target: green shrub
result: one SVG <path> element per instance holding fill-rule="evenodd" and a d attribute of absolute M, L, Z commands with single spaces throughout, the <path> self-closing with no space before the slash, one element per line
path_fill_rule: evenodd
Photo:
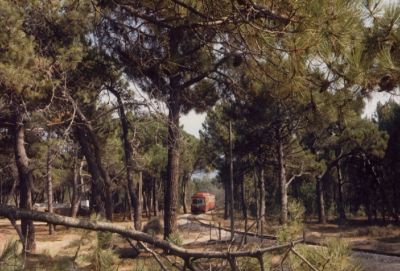
<path fill-rule="evenodd" d="M 182 237 L 178 234 L 180 233 L 175 232 L 175 233 L 170 234 L 167 239 L 167 241 L 179 246 L 181 246 L 183 242 Z"/>
<path fill-rule="evenodd" d="M 21 249 L 20 248 L 19 241 L 17 240 L 8 240 L 5 244 L 2 251 L 0 255 L 0 270 L 5 271 L 9 271 L 22 270 L 23 264 L 23 262 L 20 253 Z"/>
<path fill-rule="evenodd" d="M 302 203 L 298 201 L 294 200 L 290 200 L 288 203 L 288 211 L 289 215 L 287 224 L 281 227 L 277 233 L 278 241 L 281 242 L 285 242 L 297 239 L 301 234 L 304 228 L 303 221 L 304 217 L 305 209 Z"/>
<path fill-rule="evenodd" d="M 332 271 L 361 271 L 362 269 L 360 265 L 350 256 L 350 249 L 348 243 L 341 239 L 338 238 L 329 240 L 326 244 L 326 247 L 319 246 L 299 245 L 295 247 L 295 250 L 312 264 L 316 268 L 319 270 Z M 291 268 L 288 270 L 305 271 L 311 270 L 309 266 L 297 256 L 292 253 L 291 252 L 285 265 Z"/>

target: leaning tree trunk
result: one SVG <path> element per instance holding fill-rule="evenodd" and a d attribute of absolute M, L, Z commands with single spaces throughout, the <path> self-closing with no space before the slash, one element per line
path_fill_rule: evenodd
<path fill-rule="evenodd" d="M 108 220 L 112 221 L 113 215 L 113 202 L 112 197 L 111 180 L 109 175 L 103 164 L 101 156 L 100 147 L 96 135 L 92 126 L 75 101 L 69 93 L 65 92 L 65 94 L 69 101 L 73 104 L 76 109 L 77 117 L 78 122 L 75 123 L 75 133 L 84 155 L 85 156 L 89 171 L 96 186 L 96 190 L 101 192 L 102 201 L 98 201 L 99 197 L 95 196 L 96 200 L 96 212 L 102 212 L 105 208 L 105 215 Z"/>
<path fill-rule="evenodd" d="M 32 210 L 32 172 L 29 166 L 29 159 L 26 152 L 25 145 L 25 140 L 24 119 L 21 113 L 17 111 L 15 117 L 14 142 L 14 146 L 15 158 L 18 171 L 19 180 L 20 196 L 20 208 L 30 210 Z M 27 219 L 21 219 L 21 230 L 24 240 L 25 244 L 23 244 L 25 251 L 32 252 L 36 249 L 35 236 L 35 229 L 34 225 L 32 221 Z"/>
<path fill-rule="evenodd" d="M 90 173 L 94 182 L 95 190 L 92 189 L 92 193 L 99 193 L 99 195 L 94 195 L 93 197 L 95 200 L 95 209 L 97 213 L 105 213 L 106 218 L 111 221 L 113 217 L 113 205 L 111 185 L 111 180 L 108 174 L 103 165 L 102 160 L 100 154 L 100 149 L 96 137 L 93 132 L 91 128 L 84 124 L 83 125 L 79 124 L 76 127 L 75 135 L 76 134 L 81 147 L 85 157 L 88 167 Z"/>
<path fill-rule="evenodd" d="M 79 190 L 79 180 L 82 178 L 81 175 L 82 170 L 83 166 L 83 160 L 79 161 L 77 157 L 75 160 L 74 158 L 74 170 L 73 179 L 72 194 L 71 207 L 70 216 L 74 218 L 76 217 L 79 209 L 81 194 Z M 79 168 L 78 169 L 78 165 L 79 163 Z"/>
<path fill-rule="evenodd" d="M 179 179 L 179 136 L 180 138 L 179 123 L 180 107 L 177 95 L 178 95 L 177 90 L 172 90 L 169 106 L 168 125 L 168 154 L 167 177 L 165 182 L 164 193 L 164 238 L 166 238 L 172 233 L 177 231 L 177 203 Z"/>
<path fill-rule="evenodd" d="M 282 138 L 280 134 L 278 136 L 278 160 L 279 176 L 280 198 L 281 203 L 280 224 L 285 224 L 287 223 L 288 213 L 287 203 L 288 204 L 287 190 L 286 169 L 284 153 Z"/>
<path fill-rule="evenodd" d="M 133 176 L 133 171 L 135 168 L 133 158 L 133 150 L 129 140 L 129 123 L 126 115 L 124 106 L 120 94 L 114 89 L 110 88 L 110 90 L 117 99 L 120 119 L 122 131 L 122 137 L 124 153 L 124 158 L 126 170 L 126 174 L 128 190 L 130 198 L 129 204 L 130 204 L 132 214 L 131 215 L 134 219 L 134 225 L 135 229 L 140 230 L 141 228 L 141 221 L 140 202 L 136 193 L 134 185 Z"/>
<path fill-rule="evenodd" d="M 51 171 L 52 166 L 51 155 L 51 148 L 49 145 L 47 153 L 46 169 L 47 189 L 48 210 L 49 213 L 53 213 L 53 185 Z M 52 234 L 54 230 L 54 226 L 51 224 L 49 224 L 49 232 L 50 236 Z"/>

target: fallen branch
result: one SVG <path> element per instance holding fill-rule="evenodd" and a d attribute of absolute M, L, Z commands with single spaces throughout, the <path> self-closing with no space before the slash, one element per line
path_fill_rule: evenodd
<path fill-rule="evenodd" d="M 158 256 L 158 254 L 154 251 L 146 246 L 144 243 L 139 241 L 138 243 L 142 246 L 142 248 L 152 255 L 156 260 L 163 271 L 168 271 L 167 267 L 164 264 Z"/>
<path fill-rule="evenodd" d="M 202 251 L 191 249 L 186 249 L 164 240 L 158 239 L 143 232 L 138 231 L 121 227 L 109 222 L 93 221 L 85 219 L 80 219 L 63 216 L 49 213 L 23 209 L 19 209 L 11 206 L 0 206 L 0 216 L 16 219 L 28 219 L 28 220 L 45 222 L 75 228 L 85 229 L 97 231 L 116 233 L 122 236 L 122 237 L 153 245 L 153 246 L 164 250 L 167 254 L 177 256 L 192 263 L 196 259 L 206 258 L 204 259 L 220 259 L 231 260 L 240 257 L 250 257 L 258 259 L 260 254 L 282 249 L 286 249 L 291 247 L 295 244 L 303 242 L 303 239 L 298 240 L 293 242 L 279 245 L 251 250 L 237 251 Z"/>

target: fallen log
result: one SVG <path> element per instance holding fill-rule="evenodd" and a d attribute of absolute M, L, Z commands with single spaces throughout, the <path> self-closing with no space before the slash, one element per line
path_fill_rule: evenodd
<path fill-rule="evenodd" d="M 158 239 L 143 232 L 132 229 L 127 229 L 114 224 L 110 222 L 96 221 L 84 219 L 73 218 L 49 213 L 23 209 L 19 209 L 12 206 L 0 206 L 0 216 L 6 217 L 12 221 L 19 219 L 26 219 L 60 225 L 75 228 L 115 233 L 127 238 L 137 241 L 153 245 L 155 247 L 163 250 L 166 254 L 178 256 L 186 262 L 192 262 L 198 259 L 224 259 L 232 262 L 235 258 L 242 257 L 250 257 L 258 259 L 262 254 L 276 250 L 285 249 L 293 247 L 295 244 L 303 242 L 303 238 L 289 243 L 268 247 L 249 250 L 235 251 L 203 251 L 191 249 L 186 249 L 164 240 Z"/>

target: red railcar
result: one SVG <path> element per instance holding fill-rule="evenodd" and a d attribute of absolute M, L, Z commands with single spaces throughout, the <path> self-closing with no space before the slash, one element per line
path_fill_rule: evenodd
<path fill-rule="evenodd" d="M 215 195 L 211 193 L 207 192 L 197 192 L 192 196 L 191 211 L 193 213 L 197 213 L 204 212 L 204 213 L 210 210 L 215 209 L 216 206 L 215 201 Z"/>

